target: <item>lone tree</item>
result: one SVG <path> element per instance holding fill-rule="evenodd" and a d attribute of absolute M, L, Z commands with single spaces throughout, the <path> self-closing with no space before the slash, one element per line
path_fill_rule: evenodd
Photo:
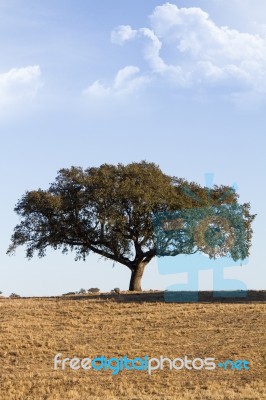
<path fill-rule="evenodd" d="M 76 260 L 81 259 L 85 260 L 89 253 L 93 252 L 124 265 L 130 269 L 131 275 L 129 291 L 141 291 L 141 281 L 145 267 L 156 254 L 156 244 L 153 221 L 154 216 L 178 210 L 189 210 L 205 207 L 227 205 L 238 205 L 238 194 L 229 186 L 215 186 L 211 189 L 199 186 L 198 184 L 164 174 L 156 164 L 143 161 L 138 163 L 112 165 L 104 164 L 97 168 L 83 169 L 79 167 L 73 167 L 59 171 L 54 183 L 46 190 L 27 191 L 18 202 L 15 208 L 16 213 L 21 217 L 21 222 L 15 227 L 7 253 L 12 254 L 19 245 L 26 245 L 26 255 L 30 260 L 36 251 L 39 257 L 44 257 L 47 247 L 61 249 L 64 254 L 70 250 L 76 252 Z M 245 258 L 249 252 L 252 234 L 251 223 L 255 216 L 250 214 L 250 204 L 239 205 L 241 210 L 244 229 L 242 252 L 231 254 L 233 258 Z M 195 235 L 187 236 L 185 226 L 178 237 L 179 243 L 170 255 L 191 254 L 197 251 L 208 251 L 198 245 Z M 169 245 L 169 235 L 163 238 Z M 210 257 L 216 255 L 208 253 Z"/>

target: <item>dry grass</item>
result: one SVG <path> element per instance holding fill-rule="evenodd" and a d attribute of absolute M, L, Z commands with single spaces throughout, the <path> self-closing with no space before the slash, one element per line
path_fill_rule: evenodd
<path fill-rule="evenodd" d="M 156 399 L 201 399 L 205 400 L 258 399 L 266 398 L 266 390 L 263 381 L 265 377 L 265 305 L 262 300 L 233 303 L 228 302 L 183 304 L 175 304 L 165 303 L 161 293 L 150 293 L 139 296 L 126 294 L 118 296 L 91 296 L 76 298 L 0 299 L 0 315 L 1 319 L 0 332 L 1 345 L 0 350 L 0 398 L 4 400 L 68 400 L 129 399 L 133 400 Z M 95 357 L 101 355 L 108 357 L 121 357 L 126 355 L 130 358 L 147 356 L 156 357 L 162 355 L 169 358 L 184 357 L 213 357 L 217 360 L 234 359 L 245 359 L 251 362 L 251 371 L 225 371 L 218 369 L 211 371 L 166 370 L 153 372 L 150 377 L 146 371 L 124 371 L 112 376 L 111 371 L 53 370 L 53 359 L 56 353 L 62 353 L 62 357 Z"/>

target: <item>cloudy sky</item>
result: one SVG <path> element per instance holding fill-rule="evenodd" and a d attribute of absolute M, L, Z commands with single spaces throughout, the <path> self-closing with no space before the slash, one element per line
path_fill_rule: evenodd
<path fill-rule="evenodd" d="M 167 173 L 205 184 L 205 173 L 212 173 L 216 184 L 236 184 L 241 202 L 251 202 L 252 212 L 258 214 L 254 227 L 253 246 L 248 264 L 242 267 L 232 267 L 224 271 L 225 276 L 243 281 L 248 288 L 265 288 L 264 248 L 266 215 L 265 211 L 266 41 L 266 3 L 262 0 L 178 0 L 167 3 L 151 0 L 135 2 L 122 0 L 77 1 L 65 0 L 0 0 L 0 121 L 2 189 L 0 263 L 0 290 L 7 294 L 14 292 L 25 295 L 49 295 L 96 286 L 106 291 L 118 286 L 123 290 L 128 287 L 129 273 L 125 267 L 99 260 L 97 256 L 90 256 L 86 263 L 74 261 L 74 256 L 49 251 L 44 259 L 27 261 L 23 249 L 18 250 L 15 257 L 5 255 L 13 228 L 19 220 L 12 210 L 16 202 L 26 190 L 48 187 L 60 168 L 75 165 L 84 167 L 112 163 L 146 160 L 156 162 Z M 155 259 L 146 270 L 143 281 L 143 288 L 165 289 L 172 284 L 185 281 L 186 275 L 162 274 Z M 200 289 L 212 288 L 212 272 L 207 270 L 200 273 Z"/>

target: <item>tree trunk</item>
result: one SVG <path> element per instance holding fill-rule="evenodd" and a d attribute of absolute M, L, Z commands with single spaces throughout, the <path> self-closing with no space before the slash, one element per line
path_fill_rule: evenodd
<path fill-rule="evenodd" d="M 140 262 L 140 263 L 136 265 L 132 271 L 129 288 L 129 291 L 142 291 L 141 286 L 141 280 L 143 275 L 144 269 L 147 264 L 146 262 Z"/>

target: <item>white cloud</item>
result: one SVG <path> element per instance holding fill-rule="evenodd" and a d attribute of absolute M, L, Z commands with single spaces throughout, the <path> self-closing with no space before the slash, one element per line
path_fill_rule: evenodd
<path fill-rule="evenodd" d="M 36 66 L 29 66 L 22 68 L 14 68 L 4 73 L 0 73 L 0 105 L 1 109 L 24 103 L 34 98 L 38 90 L 42 85 L 40 78 L 41 76 L 41 71 L 39 66 L 35 65 Z"/>
<path fill-rule="evenodd" d="M 122 97 L 136 92 L 144 86 L 150 82 L 150 78 L 142 75 L 140 75 L 140 69 L 135 66 L 127 66 L 119 70 L 110 86 L 106 86 L 102 84 L 99 80 L 96 81 L 86 89 L 83 92 L 83 94 L 89 97 L 98 98 L 105 98 L 111 95 L 117 97 Z"/>
<path fill-rule="evenodd" d="M 111 42 L 117 44 L 121 45 L 126 41 L 131 40 L 135 38 L 137 34 L 137 31 L 132 29 L 129 25 L 120 25 L 113 30 L 111 34 Z"/>
<path fill-rule="evenodd" d="M 86 89 L 82 92 L 86 95 L 94 97 L 101 98 L 108 96 L 110 92 L 110 88 L 106 88 L 103 84 L 102 85 L 98 79 L 97 81 L 96 81 Z"/>
<path fill-rule="evenodd" d="M 218 26 L 211 19 L 208 14 L 200 8 L 195 7 L 187 8 L 179 8 L 173 4 L 167 3 L 156 7 L 150 17 L 150 27 L 144 27 L 136 30 L 127 25 L 118 26 L 112 33 L 111 38 L 112 42 L 121 45 L 129 40 L 137 38 L 143 41 L 144 51 L 144 59 L 148 65 L 150 75 L 165 79 L 180 87 L 202 87 L 223 88 L 232 93 L 244 91 L 251 91 L 266 94 L 266 38 L 257 34 L 243 33 L 225 26 Z M 142 78 L 139 73 L 138 79 Z"/>
<path fill-rule="evenodd" d="M 142 28 L 139 30 L 143 37 L 149 39 L 145 46 L 144 53 L 144 58 L 148 63 L 153 73 L 157 73 L 161 76 L 167 77 L 173 80 L 181 86 L 186 86 L 186 77 L 187 73 L 182 69 L 180 65 L 167 64 L 160 55 L 160 52 L 163 44 L 151 29 L 147 28 Z"/>

